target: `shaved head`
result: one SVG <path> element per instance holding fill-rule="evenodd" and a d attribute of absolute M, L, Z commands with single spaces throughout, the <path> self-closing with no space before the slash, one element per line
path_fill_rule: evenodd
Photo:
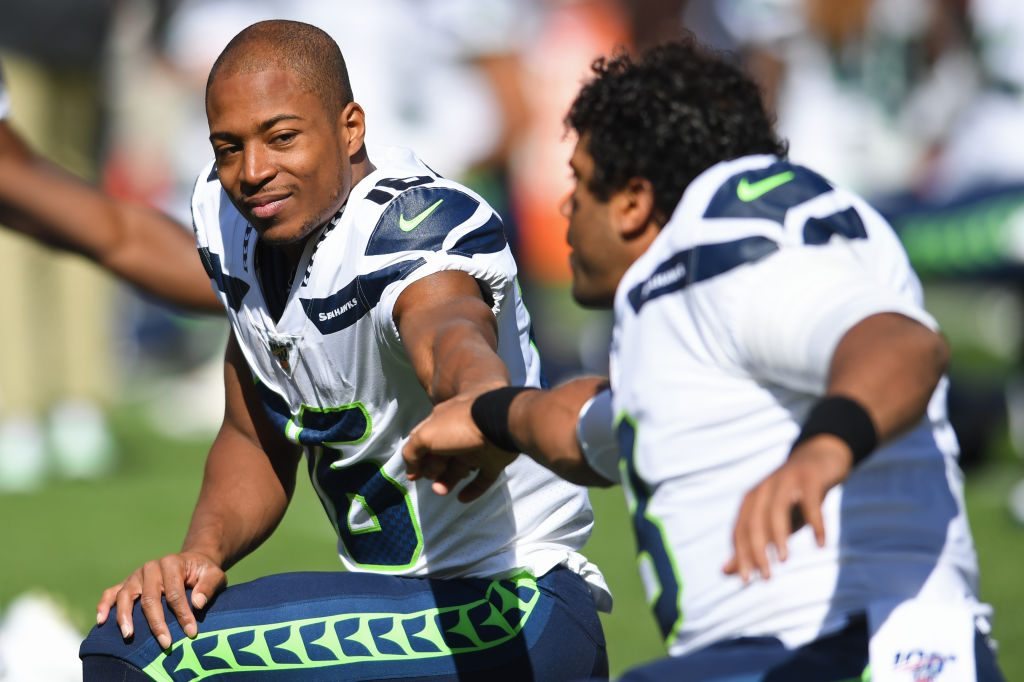
<path fill-rule="evenodd" d="M 206 95 L 208 101 L 211 87 L 217 78 L 264 71 L 273 69 L 290 71 L 297 75 L 302 87 L 320 100 L 329 116 L 337 117 L 348 103 L 354 100 L 345 62 L 337 43 L 324 31 L 314 26 L 300 22 L 285 20 L 271 20 L 253 24 L 242 31 L 231 40 L 214 63 L 207 82 Z"/>

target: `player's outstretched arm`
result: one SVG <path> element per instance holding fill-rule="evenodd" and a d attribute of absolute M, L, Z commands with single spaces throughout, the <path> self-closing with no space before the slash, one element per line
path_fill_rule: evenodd
<path fill-rule="evenodd" d="M 394 316 L 407 351 L 420 380 L 436 404 L 431 416 L 414 429 L 403 452 L 411 479 L 426 478 L 434 480 L 433 490 L 446 495 L 461 479 L 478 473 L 459 493 L 459 500 L 470 501 L 484 492 L 520 451 L 527 453 L 562 476 L 580 484 L 609 485 L 609 481 L 596 474 L 587 464 L 576 438 L 576 420 L 582 405 L 598 391 L 603 379 L 585 379 L 551 392 L 530 389 L 516 395 L 506 422 L 517 436 L 510 442 L 491 443 L 475 424 L 471 412 L 473 403 L 481 394 L 508 386 L 509 374 L 497 351 L 496 321 L 474 278 L 462 272 L 441 272 L 427 277 L 409 286 L 396 303 Z"/>
<path fill-rule="evenodd" d="M 176 305 L 197 310 L 218 312 L 222 310 L 200 261 L 191 230 L 157 211 L 138 205 L 114 199 L 33 152 L 5 121 L 0 120 L 0 223 L 48 245 L 81 254 L 145 292 Z"/>
<path fill-rule="evenodd" d="M 443 271 L 428 276 L 410 285 L 398 298 L 393 313 L 402 341 L 417 377 L 434 403 L 451 400 L 467 404 L 486 390 L 509 385 L 508 369 L 497 353 L 497 322 L 475 279 L 466 273 L 455 271 Z M 474 478 L 460 493 L 459 498 L 464 501 L 475 499 L 496 480 L 504 467 L 515 458 L 516 454 L 493 449 L 488 457 L 477 457 L 467 451 L 464 456 L 450 460 L 436 476 L 439 488 L 450 489 L 476 471 Z"/>
<path fill-rule="evenodd" d="M 494 415 L 494 422 L 511 442 L 505 444 L 528 455 L 563 478 L 579 485 L 606 486 L 612 482 L 593 469 L 584 454 L 577 436 L 577 422 L 582 406 L 607 386 L 607 380 L 599 377 L 578 378 L 551 390 L 531 389 L 508 395 L 507 408 Z M 440 494 L 447 494 L 451 488 L 441 476 L 454 460 L 469 463 L 498 456 L 507 452 L 490 441 L 481 429 L 473 415 L 473 400 L 451 400 L 437 405 L 430 416 L 414 428 L 403 450 L 409 477 L 435 479 L 433 489 Z M 489 402 L 486 394 L 482 400 Z"/>
<path fill-rule="evenodd" d="M 181 552 L 146 563 L 121 583 L 105 590 L 97 607 L 97 623 L 106 622 L 112 606 L 116 605 L 118 625 L 125 639 L 133 635 L 132 610 L 134 600 L 139 599 L 150 628 L 162 647 L 171 646 L 171 636 L 163 615 L 161 597 L 165 597 L 169 607 L 188 636 L 197 634 L 197 624 L 192 608 L 201 609 L 226 583 L 225 570 L 262 543 L 274 530 L 284 514 L 294 489 L 300 451 L 274 430 L 266 417 L 238 344 L 232 335 L 228 345 L 225 364 L 226 409 L 224 421 L 208 456 L 201 490 Z M 192 588 L 191 605 L 186 597 L 187 588 Z"/>
<path fill-rule="evenodd" d="M 497 353 L 497 322 L 488 304 L 484 301 L 479 285 L 473 277 L 460 271 L 444 271 L 427 276 L 410 285 L 397 300 L 393 315 L 405 348 L 418 378 L 433 402 L 437 403 L 459 395 L 475 394 L 510 383 L 508 369 Z"/>
<path fill-rule="evenodd" d="M 519 449 L 564 479 L 578 485 L 604 487 L 611 485 L 615 480 L 602 475 L 595 467 L 595 460 L 586 455 L 580 440 L 584 406 L 599 394 L 608 395 L 609 385 L 606 377 L 579 377 L 550 390 L 534 390 L 518 396 L 509 406 L 507 422 L 509 435 Z M 605 459 L 617 464 L 619 452 L 613 437 L 610 411 L 606 416 L 600 409 L 596 415 L 588 413 L 587 420 L 599 420 L 596 430 L 590 426 L 586 429 L 591 437 L 598 436 L 589 445 L 592 453 L 603 450 Z"/>
<path fill-rule="evenodd" d="M 745 496 L 734 528 L 734 556 L 724 567 L 725 572 L 748 579 L 754 570 L 766 578 L 770 576 L 768 546 L 774 546 L 781 562 L 787 558 L 787 539 L 792 530 L 807 522 L 813 529 L 819 546 L 826 541 L 821 505 L 827 491 L 845 479 L 856 462 L 869 455 L 875 445 L 886 442 L 916 424 L 926 412 L 927 405 L 950 360 L 950 347 L 939 334 L 911 318 L 893 313 L 871 315 L 851 328 L 841 339 L 832 358 L 826 394 L 811 413 L 786 462 Z"/>

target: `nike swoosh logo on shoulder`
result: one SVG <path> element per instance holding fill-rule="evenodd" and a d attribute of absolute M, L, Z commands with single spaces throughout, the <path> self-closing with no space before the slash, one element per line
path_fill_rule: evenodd
<path fill-rule="evenodd" d="M 795 176 L 792 171 L 785 171 L 762 179 L 752 183 L 746 178 L 742 178 L 737 186 L 736 194 L 739 199 L 744 202 L 751 202 L 759 198 L 765 194 L 793 180 Z"/>
<path fill-rule="evenodd" d="M 418 226 L 438 208 L 443 203 L 444 199 L 440 199 L 412 218 L 407 220 L 404 215 L 399 215 L 399 227 L 402 231 L 407 232 L 414 230 Z"/>

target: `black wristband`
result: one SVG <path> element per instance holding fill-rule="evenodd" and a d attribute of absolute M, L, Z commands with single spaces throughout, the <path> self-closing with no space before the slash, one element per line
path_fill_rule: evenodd
<path fill-rule="evenodd" d="M 803 426 L 802 430 L 793 447 L 814 436 L 822 434 L 831 434 L 843 440 L 850 448 L 853 454 L 853 466 L 867 458 L 877 445 L 877 431 L 871 417 L 860 403 L 847 397 L 835 395 L 823 398 L 812 407 Z"/>
<path fill-rule="evenodd" d="M 508 420 L 511 403 L 516 396 L 525 391 L 537 390 L 533 387 L 513 386 L 506 386 L 486 392 L 477 397 L 471 406 L 471 415 L 475 423 L 487 440 L 500 448 L 513 452 L 519 452 L 518 448 L 512 439 L 508 424 Z"/>

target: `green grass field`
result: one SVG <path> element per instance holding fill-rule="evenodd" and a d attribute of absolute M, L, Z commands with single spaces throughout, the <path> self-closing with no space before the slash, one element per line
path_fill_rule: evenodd
<path fill-rule="evenodd" d="M 66 607 L 73 621 L 83 632 L 92 625 L 98 593 L 144 561 L 175 550 L 181 541 L 197 491 L 206 444 L 205 438 L 183 443 L 160 438 L 142 424 L 138 409 L 126 407 L 117 412 L 115 426 L 122 451 L 121 465 L 115 475 L 96 482 L 53 481 L 40 493 L 0 496 L 3 556 L 0 584 L 0 611 L 19 593 L 38 588 L 56 597 Z M 1024 464 L 1009 455 L 996 458 L 968 478 L 968 501 L 982 565 L 982 596 L 996 607 L 995 635 L 1003 643 L 1001 661 L 1008 680 L 1024 680 L 1024 614 L 1024 585 L 1020 568 L 1024 554 L 1024 530 L 1014 525 L 1005 508 L 1006 494 L 1013 482 L 1024 476 Z M 664 654 L 640 587 L 633 560 L 634 544 L 620 489 L 597 490 L 592 496 L 599 521 L 585 552 L 602 567 L 617 597 L 614 613 L 604 619 L 613 673 Z M 230 571 L 231 582 L 239 582 L 272 572 L 337 569 L 333 533 L 307 481 L 303 480 L 282 526 L 265 545 Z"/>

